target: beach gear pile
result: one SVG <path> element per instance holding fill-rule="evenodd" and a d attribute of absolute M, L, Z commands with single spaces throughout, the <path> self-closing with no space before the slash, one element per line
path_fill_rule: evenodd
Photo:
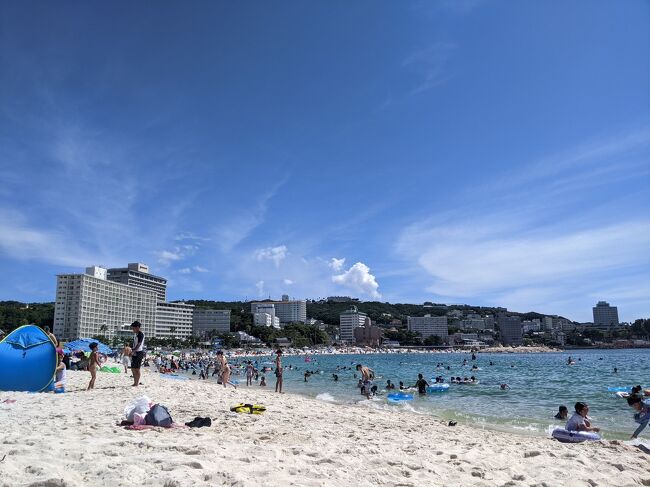
<path fill-rule="evenodd" d="M 169 411 L 165 406 L 153 403 L 146 395 L 136 399 L 124 408 L 124 414 L 126 421 L 129 425 L 140 426 L 145 425 L 149 426 L 172 427 L 173 420 Z"/>

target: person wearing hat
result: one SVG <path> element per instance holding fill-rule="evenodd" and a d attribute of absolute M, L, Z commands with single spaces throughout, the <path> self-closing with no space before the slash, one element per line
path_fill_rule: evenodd
<path fill-rule="evenodd" d="M 143 332 L 141 330 L 141 324 L 139 321 L 135 321 L 130 325 L 134 334 L 132 352 L 131 367 L 134 380 L 133 386 L 135 387 L 140 384 L 141 369 L 142 362 L 145 356 L 144 347 L 144 341 L 145 337 Z"/>

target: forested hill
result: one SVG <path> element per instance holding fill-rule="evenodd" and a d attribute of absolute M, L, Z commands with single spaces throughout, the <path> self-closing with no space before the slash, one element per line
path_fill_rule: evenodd
<path fill-rule="evenodd" d="M 8 332 L 20 326 L 31 324 L 36 324 L 40 326 L 48 326 L 52 327 L 54 314 L 54 303 L 23 303 L 15 301 L 0 301 L 0 329 L 6 332 Z"/>

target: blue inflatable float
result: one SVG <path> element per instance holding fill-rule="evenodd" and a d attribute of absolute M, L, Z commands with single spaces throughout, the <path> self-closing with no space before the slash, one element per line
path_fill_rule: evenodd
<path fill-rule="evenodd" d="M 405 401 L 409 401 L 413 400 L 413 396 L 414 395 L 406 393 L 399 392 L 395 393 L 391 393 L 387 395 L 387 398 L 388 402 L 396 403 Z"/>
<path fill-rule="evenodd" d="M 18 328 L 7 335 L 0 343 L 0 391 L 21 391 L 38 392 L 47 389 L 53 379 L 57 364 L 57 354 L 55 345 L 46 333 L 40 328 L 34 325 L 26 325 Z"/>

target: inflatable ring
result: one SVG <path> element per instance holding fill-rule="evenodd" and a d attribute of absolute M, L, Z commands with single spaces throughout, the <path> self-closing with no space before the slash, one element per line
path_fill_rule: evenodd
<path fill-rule="evenodd" d="M 561 442 L 566 443 L 580 443 L 586 441 L 597 441 L 601 439 L 600 435 L 592 432 L 580 431 L 569 431 L 563 428 L 555 428 L 552 433 L 551 436 Z"/>
<path fill-rule="evenodd" d="M 108 357 L 107 355 L 102 353 L 98 353 L 98 360 L 100 364 L 104 364 L 108 361 Z"/>
<path fill-rule="evenodd" d="M 390 402 L 394 402 L 394 403 L 413 400 L 413 395 L 411 394 L 404 393 L 398 392 L 400 393 L 392 393 L 387 395 L 387 400 Z"/>

